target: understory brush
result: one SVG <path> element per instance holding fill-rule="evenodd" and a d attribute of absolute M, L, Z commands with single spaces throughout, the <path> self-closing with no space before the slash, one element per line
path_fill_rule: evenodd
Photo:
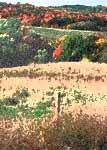
<path fill-rule="evenodd" d="M 14 150 L 18 149 L 25 150 L 58 150 L 62 149 L 63 150 L 67 149 L 74 150 L 100 150 L 100 148 L 104 148 L 107 141 L 107 118 L 104 118 L 106 119 L 102 121 L 100 117 L 99 119 L 98 116 L 93 116 L 89 117 L 88 115 L 82 114 L 78 114 L 77 116 L 73 117 L 71 113 L 67 114 L 65 114 L 57 119 L 53 121 L 53 119 L 52 115 L 47 116 L 40 119 L 27 119 L 23 117 L 16 118 L 11 120 L 5 119 L 0 120 L 0 148 L 4 150 Z"/>

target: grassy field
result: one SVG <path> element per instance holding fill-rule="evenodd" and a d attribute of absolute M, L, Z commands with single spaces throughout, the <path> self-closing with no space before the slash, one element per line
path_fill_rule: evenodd
<path fill-rule="evenodd" d="M 65 150 L 70 149 L 77 150 L 95 150 L 95 148 L 100 147 L 100 141 L 103 146 L 104 143 L 103 138 L 107 141 L 106 135 L 107 123 L 107 91 L 106 93 L 107 85 L 107 64 L 89 63 L 69 62 L 63 62 L 59 63 L 38 64 L 27 66 L 11 68 L 5 68 L 0 69 L 0 148 L 3 150 L 18 150 L 16 149 L 25 150 Z M 59 91 L 61 94 L 60 115 L 58 119 L 55 114 L 56 106 L 56 102 L 58 99 L 58 95 Z"/>
<path fill-rule="evenodd" d="M 9 68 L 5 68 L 0 69 L 0 99 L 3 99 L 7 97 L 11 97 L 17 90 L 18 89 L 22 89 L 26 88 L 29 90 L 30 94 L 30 98 L 37 101 L 44 99 L 48 99 L 47 95 L 46 93 L 50 91 L 50 88 L 55 88 L 60 87 L 68 89 L 68 90 L 74 88 L 78 89 L 86 93 L 91 93 L 95 95 L 102 94 L 100 95 L 104 95 L 106 94 L 107 82 L 107 74 L 106 76 L 107 70 L 107 64 L 89 63 L 69 62 L 61 62 L 59 63 L 39 64 L 32 65 L 34 64 L 32 64 L 28 66 Z M 55 94 L 51 96 L 55 97 Z"/>
<path fill-rule="evenodd" d="M 95 33 L 98 33 L 105 36 L 106 37 L 107 37 L 107 33 L 105 31 L 104 33 L 102 32 L 89 31 L 77 30 L 62 29 L 51 28 L 39 27 L 35 27 L 27 26 L 24 28 L 32 28 L 34 32 L 37 32 L 35 33 L 39 34 L 44 37 L 50 40 L 55 39 L 61 37 L 65 35 L 69 35 L 70 33 L 70 35 L 81 34 L 85 36 L 91 35 Z"/>

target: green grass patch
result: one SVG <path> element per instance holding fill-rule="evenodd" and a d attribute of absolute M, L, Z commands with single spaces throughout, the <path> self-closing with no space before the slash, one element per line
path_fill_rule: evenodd
<path fill-rule="evenodd" d="M 86 36 L 91 35 L 95 33 L 94 31 L 89 31 L 75 30 L 60 29 L 47 28 L 41 27 L 31 27 L 36 33 L 41 35 L 41 36 L 51 40 L 54 39 L 61 37 L 65 35 L 70 35 L 68 34 L 72 35 L 77 34 L 82 34 Z"/>
<path fill-rule="evenodd" d="M 41 102 L 37 103 L 37 107 L 34 109 L 33 113 L 34 117 L 38 118 L 45 114 L 51 113 L 51 107 L 52 101 L 48 101 L 44 102 Z"/>
<path fill-rule="evenodd" d="M 49 101 L 41 102 L 37 103 L 35 107 L 28 106 L 30 105 L 26 103 L 28 102 L 27 97 L 30 95 L 28 91 L 25 88 L 20 91 L 18 90 L 14 93 L 12 97 L 8 97 L 1 100 L 0 101 L 0 118 L 14 118 L 21 115 L 22 116 L 24 117 L 39 118 L 43 115 L 47 114 L 51 112 L 51 106 L 52 102 L 51 100 Z"/>
<path fill-rule="evenodd" d="M 1 107 L 0 105 L 0 118 L 16 118 L 14 117 L 18 116 L 18 109 L 16 108 L 11 107 L 7 107 L 2 105 Z"/>

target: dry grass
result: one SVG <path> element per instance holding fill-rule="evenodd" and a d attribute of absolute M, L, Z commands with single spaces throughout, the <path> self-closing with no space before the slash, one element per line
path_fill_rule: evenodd
<path fill-rule="evenodd" d="M 106 132 L 107 126 L 107 102 L 105 97 L 105 101 L 87 102 L 85 106 L 81 103 L 74 103 L 68 108 L 65 107 L 63 111 L 62 116 L 59 121 L 53 120 L 53 116 L 45 118 L 38 120 L 22 118 L 22 117 L 11 120 L 3 119 L 5 120 L 0 120 L 0 146 L 1 150 L 52 150 L 68 150 L 68 148 L 71 150 L 98 150 L 95 148 L 99 145 L 103 145 L 107 140 Z M 46 94 L 50 87 L 55 88 L 59 86 L 69 89 L 73 87 L 79 88 L 86 93 L 92 92 L 94 95 L 98 94 L 102 94 L 106 93 L 107 85 L 107 64 L 79 63 L 55 63 L 49 64 L 33 65 L 21 67 L 12 68 L 0 69 L 0 76 L 5 75 L 0 78 L 0 98 L 11 96 L 18 89 L 26 87 L 31 95 L 31 99 L 36 100 L 41 100 L 43 97 L 46 98 Z M 6 74 L 6 71 L 10 73 L 11 74 Z M 23 70 L 25 72 L 23 75 Z M 16 76 L 13 75 L 16 73 Z M 51 95 L 55 97 L 55 95 Z"/>
<path fill-rule="evenodd" d="M 30 65 L 31 66 L 18 67 L 12 68 L 0 69 L 0 74 L 4 75 L 1 77 L 0 82 L 0 98 L 11 95 L 15 92 L 17 88 L 24 88 L 24 87 L 28 88 L 31 93 L 32 97 L 32 99 L 41 99 L 41 95 L 47 91 L 48 91 L 50 87 L 64 86 L 68 88 L 70 88 L 75 87 L 85 91 L 85 92 L 100 93 L 106 93 L 107 83 L 107 66 L 106 64 L 90 63 L 73 63 L 64 62 L 60 63 L 55 63 Z M 32 92 L 33 88 L 36 92 L 37 93 Z"/>
<path fill-rule="evenodd" d="M 0 148 L 3 150 L 19 150 L 17 149 L 24 150 L 63 150 L 67 149 L 74 150 L 97 150 L 98 146 L 103 146 L 105 142 L 107 142 L 106 130 L 107 128 L 107 120 L 103 121 L 102 122 L 100 118 L 93 116 L 89 117 L 88 115 L 80 114 L 81 115 L 78 114 L 76 118 L 72 118 L 72 114 L 65 114 L 56 121 L 51 124 L 49 123 L 52 121 L 53 117 L 51 116 L 47 118 L 42 118 L 41 120 L 37 120 L 22 118 L 17 118 L 13 120 L 1 120 L 0 123 Z"/>

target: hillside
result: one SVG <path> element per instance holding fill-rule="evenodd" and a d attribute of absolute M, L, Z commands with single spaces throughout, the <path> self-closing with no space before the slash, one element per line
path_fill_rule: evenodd
<path fill-rule="evenodd" d="M 0 69 L 0 94 L 0 98 L 7 97 L 5 96 L 10 96 L 15 92 L 17 88 L 21 89 L 25 87 L 26 88 L 32 93 L 31 96 L 34 99 L 41 99 L 43 95 L 43 93 L 48 92 L 51 87 L 56 88 L 59 86 L 65 87 L 69 89 L 72 88 L 79 88 L 83 91 L 87 93 L 91 93 L 98 94 L 98 93 L 102 94 L 106 93 L 107 85 L 107 64 L 90 63 L 86 63 L 66 62 L 67 63 L 60 62 L 62 63 L 37 64 L 28 66 Z M 38 91 L 39 94 L 33 92 L 33 90 Z"/>
<path fill-rule="evenodd" d="M 107 11 L 107 6 L 97 5 L 99 6 L 93 6 L 79 5 L 62 5 L 64 6 L 52 7 L 51 8 L 65 9 L 72 11 L 78 12 L 89 13 L 103 13 L 101 12 L 106 13 Z"/>
<path fill-rule="evenodd" d="M 103 31 L 107 31 L 107 25 L 106 27 L 107 21 L 107 7 L 101 6 L 92 7 L 90 6 L 72 5 L 71 6 L 67 5 L 68 6 L 54 7 L 37 7 L 33 5 L 29 4 L 23 4 L 17 3 L 16 5 L 4 3 L 0 3 L 0 17 L 1 19 L 6 18 L 15 17 L 19 19 L 22 23 L 26 25 L 39 26 L 56 28 L 73 29 L 79 30 L 84 30 Z"/>
<path fill-rule="evenodd" d="M 107 6 L 97 6 L 95 7 L 79 5 L 71 5 L 55 7 L 37 7 L 27 3 L 22 5 L 19 1 L 17 4 L 9 4 L 0 2 L 0 150 L 45 150 L 107 150 L 107 72 Z"/>

